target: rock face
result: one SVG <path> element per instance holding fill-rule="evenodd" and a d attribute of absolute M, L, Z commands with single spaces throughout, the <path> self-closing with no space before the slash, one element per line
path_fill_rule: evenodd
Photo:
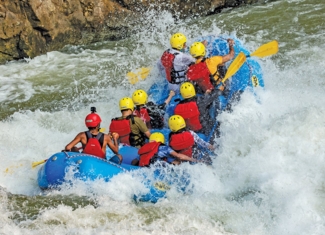
<path fill-rule="evenodd" d="M 137 18 L 141 16 L 141 12 L 151 7 L 168 10 L 182 18 L 194 15 L 205 15 L 212 14 L 225 7 L 231 7 L 246 3 L 256 2 L 258 0 L 207 0 L 199 3 L 197 0 L 136 0 L 0 0 L 0 64 L 7 61 L 21 59 L 27 57 L 33 58 L 38 55 L 54 50 L 58 50 L 68 44 L 74 45 L 91 43 L 106 40 L 117 40 L 128 36 L 128 34 Z"/>

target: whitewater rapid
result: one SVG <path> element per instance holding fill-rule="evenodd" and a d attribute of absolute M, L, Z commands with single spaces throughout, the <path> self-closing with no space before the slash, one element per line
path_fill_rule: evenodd
<path fill-rule="evenodd" d="M 227 9 L 218 15 L 175 23 L 168 13 L 158 15 L 151 12 L 144 14 L 152 23 L 128 39 L 117 42 L 103 42 L 89 46 L 70 47 L 31 59 L 0 65 L 0 100 L 1 104 L 0 139 L 0 234 L 206 234 L 250 234 L 254 235 L 277 234 L 324 234 L 325 196 L 324 174 L 325 170 L 325 79 L 325 46 L 323 17 L 325 13 L 325 6 L 321 0 L 293 0 L 267 2 L 236 9 Z M 84 127 L 83 121 L 91 106 L 96 106 L 103 120 L 102 127 L 108 128 L 111 118 L 119 115 L 118 100 L 124 96 L 130 96 L 135 89 L 147 89 L 160 78 L 155 63 L 164 49 L 168 47 L 170 33 L 180 31 L 187 35 L 190 43 L 196 37 L 213 34 L 237 37 L 252 52 L 261 45 L 275 39 L 279 41 L 280 49 L 278 55 L 258 60 L 263 69 L 265 89 L 256 89 L 254 94 L 246 91 L 232 112 L 224 112 L 218 117 L 221 124 L 221 137 L 216 141 L 220 148 L 212 167 L 183 165 L 179 169 L 190 173 L 193 190 L 183 195 L 173 188 L 167 192 L 167 197 L 155 204 L 134 202 L 131 195 L 144 189 L 139 180 L 142 176 L 134 174 L 120 174 L 107 184 L 99 180 L 92 183 L 76 182 L 74 187 L 65 186 L 61 191 L 43 192 L 37 186 L 37 170 L 31 167 L 31 162 L 42 160 L 63 149 Z M 128 84 L 125 73 L 143 66 L 149 66 L 153 68 L 147 79 L 135 85 Z"/>

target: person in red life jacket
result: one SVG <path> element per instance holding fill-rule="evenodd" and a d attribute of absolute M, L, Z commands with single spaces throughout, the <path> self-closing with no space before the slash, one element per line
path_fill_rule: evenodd
<path fill-rule="evenodd" d="M 216 120 L 210 116 L 209 111 L 210 107 L 214 101 L 218 100 L 219 95 L 221 95 L 221 91 L 203 95 L 198 97 L 196 95 L 195 87 L 190 82 L 186 82 L 181 85 L 180 92 L 183 100 L 178 103 L 175 108 L 174 113 L 183 117 L 186 123 L 186 127 L 191 130 L 195 132 L 200 132 L 208 136 L 210 133 L 214 125 Z"/>
<path fill-rule="evenodd" d="M 188 80 L 195 82 L 202 91 L 204 93 L 209 93 L 214 89 L 215 85 L 219 85 L 222 79 L 225 75 L 225 68 L 224 64 L 229 61 L 233 59 L 235 54 L 233 46 L 235 42 L 231 39 L 227 40 L 229 47 L 229 54 L 222 56 L 213 56 L 209 58 L 204 57 L 206 53 L 206 49 L 204 44 L 200 42 L 195 42 L 191 45 L 190 49 L 190 53 L 196 60 L 195 64 L 193 64 L 189 67 L 186 75 Z M 223 90 L 224 88 L 223 83 L 218 89 Z"/>
<path fill-rule="evenodd" d="M 143 167 L 144 166 L 148 166 L 151 164 L 155 163 L 157 161 L 163 161 L 176 165 L 180 164 L 183 161 L 197 162 L 197 160 L 180 153 L 175 152 L 173 149 L 168 146 L 165 145 L 165 139 L 163 134 L 159 132 L 154 132 L 156 133 L 151 134 L 149 139 L 149 143 L 147 143 L 139 149 L 138 154 L 140 155 L 139 166 Z"/>
<path fill-rule="evenodd" d="M 214 150 L 215 147 L 202 139 L 193 131 L 189 130 L 186 130 L 186 123 L 183 117 L 179 115 L 174 115 L 169 118 L 169 127 L 171 131 L 169 135 L 169 144 L 172 149 L 178 153 L 184 154 L 195 159 L 203 159 L 204 162 L 211 162 L 210 157 L 203 152 L 199 147 L 205 149 Z"/>
<path fill-rule="evenodd" d="M 125 97 L 120 100 L 119 105 L 122 115 L 121 117 L 116 118 L 112 119 L 109 129 L 111 133 L 114 132 L 118 133 L 120 138 L 119 137 L 120 142 L 125 144 L 139 148 L 145 144 L 146 138 L 150 138 L 150 132 L 147 127 L 145 123 L 138 117 L 133 115 L 134 107 L 134 103 L 130 97 Z"/>
<path fill-rule="evenodd" d="M 101 119 L 99 115 L 95 113 L 97 108 L 93 107 L 91 109 L 92 113 L 88 114 L 85 119 L 85 124 L 88 128 L 88 131 L 84 132 L 80 132 L 65 148 L 66 151 L 72 151 L 76 148 L 75 145 L 81 142 L 83 150 L 83 153 L 90 154 L 101 158 L 106 159 L 106 146 L 108 146 L 116 155 L 119 159 L 119 163 L 121 163 L 123 159 L 121 155 L 117 152 L 119 151 L 118 145 L 118 141 L 119 135 L 116 133 L 112 133 L 112 135 L 108 135 L 103 133 L 99 131 L 100 127 Z"/>
<path fill-rule="evenodd" d="M 170 44 L 172 48 L 165 51 L 160 59 L 157 64 L 159 70 L 161 75 L 166 78 L 168 82 L 168 86 L 169 90 L 172 90 L 179 94 L 179 88 L 181 83 L 187 80 L 185 75 L 189 65 L 195 63 L 195 59 L 190 55 L 184 53 L 186 47 L 186 43 L 187 39 L 184 34 L 180 33 L 175 33 L 177 34 L 172 35 L 170 39 Z"/>
<path fill-rule="evenodd" d="M 164 101 L 164 103 L 160 105 L 157 105 L 152 102 L 147 102 L 148 95 L 147 94 L 144 90 L 137 90 L 132 94 L 132 99 L 136 107 L 133 113 L 135 115 L 143 120 L 146 124 L 149 129 L 160 129 L 164 127 L 164 116 L 166 108 L 167 104 L 168 105 L 175 93 L 174 91 L 170 91 L 168 98 Z"/>

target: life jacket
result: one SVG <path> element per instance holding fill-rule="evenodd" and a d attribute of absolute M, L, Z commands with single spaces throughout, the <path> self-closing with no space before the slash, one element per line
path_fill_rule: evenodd
<path fill-rule="evenodd" d="M 140 156 L 139 166 L 143 167 L 144 166 L 148 166 L 151 162 L 152 158 L 158 153 L 159 146 L 162 144 L 160 142 L 156 142 L 155 141 L 147 143 L 141 147 L 138 151 L 138 153 Z"/>
<path fill-rule="evenodd" d="M 101 158 L 106 159 L 106 154 L 102 149 L 104 137 L 104 134 L 100 132 L 95 136 L 90 133 L 90 131 L 86 131 L 85 133 L 87 138 L 87 143 L 83 148 L 83 153 L 84 153 L 96 156 Z"/>
<path fill-rule="evenodd" d="M 169 83 L 175 84 L 179 84 L 185 81 L 185 70 L 176 71 L 174 67 L 174 60 L 175 58 L 179 53 L 172 51 L 169 49 L 163 53 L 163 54 L 161 58 L 161 62 L 165 69 L 166 75 L 166 77 Z"/>
<path fill-rule="evenodd" d="M 190 157 L 192 157 L 193 150 L 194 144 L 194 138 L 190 132 L 188 131 L 182 131 L 184 132 L 176 133 L 171 132 L 169 138 L 169 144 L 173 150 L 177 151 L 176 152 L 184 154 Z"/>
<path fill-rule="evenodd" d="M 142 146 L 145 142 L 145 138 L 144 134 L 141 133 L 138 135 L 132 133 L 131 129 L 130 118 L 133 125 L 134 123 L 134 115 L 130 115 L 125 118 L 126 119 L 119 118 L 115 118 L 111 120 L 111 123 L 109 129 L 111 133 L 114 132 L 118 133 L 120 137 L 119 138 L 120 142 L 131 146 L 136 146 L 140 145 Z"/>
<path fill-rule="evenodd" d="M 200 122 L 200 113 L 197 104 L 195 100 L 190 101 L 186 100 L 184 100 L 178 103 L 175 108 L 174 113 L 177 115 L 179 115 L 183 117 L 186 123 L 186 128 L 187 126 L 190 130 L 197 131 L 198 131 L 202 129 L 202 126 Z"/>
<path fill-rule="evenodd" d="M 205 62 L 205 59 L 202 60 L 202 61 L 196 64 L 190 65 L 187 71 L 186 75 L 188 80 L 190 80 L 196 82 L 201 89 L 205 92 L 209 89 L 214 89 L 214 85 L 212 84 L 211 79 L 212 79 L 211 74 Z"/>
<path fill-rule="evenodd" d="M 147 108 L 145 106 L 138 108 L 138 107 L 134 110 L 133 114 L 138 117 L 142 120 L 143 120 L 145 124 L 150 123 L 150 116 L 149 116 Z"/>

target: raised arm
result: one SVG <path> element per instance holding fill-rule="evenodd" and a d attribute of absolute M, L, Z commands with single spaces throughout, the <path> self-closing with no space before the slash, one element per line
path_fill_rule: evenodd
<path fill-rule="evenodd" d="M 228 54 L 224 56 L 222 56 L 222 62 L 224 63 L 229 61 L 234 58 L 234 54 L 235 55 L 233 44 L 234 46 L 234 41 L 231 39 L 227 39 L 227 40 L 229 47 L 229 54 Z"/>
<path fill-rule="evenodd" d="M 175 96 L 175 92 L 172 90 L 170 90 L 168 98 L 164 101 L 164 102 L 167 106 L 170 102 L 173 96 Z"/>

